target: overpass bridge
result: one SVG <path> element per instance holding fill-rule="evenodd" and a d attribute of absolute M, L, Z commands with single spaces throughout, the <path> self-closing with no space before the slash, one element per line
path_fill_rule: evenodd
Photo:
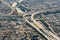
<path fill-rule="evenodd" d="M 24 14 L 23 16 L 24 20 L 34 28 L 47 39 L 50 40 L 59 40 L 59 37 L 51 32 L 50 30 L 46 30 L 44 24 L 43 26 L 41 21 L 41 23 L 37 22 L 34 18 L 34 15 L 39 14 L 40 14 L 39 12 L 32 14 L 31 13 L 30 20 L 33 20 L 31 21 L 27 20 L 30 19 L 26 16 L 29 14 Z"/>

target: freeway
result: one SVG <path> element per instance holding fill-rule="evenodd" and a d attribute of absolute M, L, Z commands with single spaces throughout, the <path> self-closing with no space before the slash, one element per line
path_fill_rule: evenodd
<path fill-rule="evenodd" d="M 59 37 L 55 35 L 50 31 L 49 30 L 45 30 L 45 28 L 42 24 L 42 23 L 37 22 L 34 18 L 34 15 L 39 14 L 39 12 L 32 14 L 31 18 L 32 22 L 31 22 L 25 17 L 29 14 L 24 14 L 23 16 L 24 20 L 28 23 L 40 33 L 49 40 L 59 40 Z M 2 0 L 1 0 L 4 4 L 8 5 L 12 10 L 8 15 L 11 15 L 15 10 L 16 9 L 18 13 L 22 13 L 21 12 L 23 13 L 20 9 L 16 7 L 14 8 L 12 7 L 7 3 Z M 53 10 L 52 14 L 54 12 Z M 3 15 L 4 15 L 4 14 L 3 13 Z"/>
<path fill-rule="evenodd" d="M 34 28 L 46 38 L 50 40 L 51 39 L 47 37 L 44 33 L 40 31 L 40 28 L 33 22 L 29 22 L 31 21 L 27 20 L 26 16 L 28 15 L 26 14 L 24 15 L 23 16 L 24 20 L 31 25 L 32 25 L 33 29 Z"/>
<path fill-rule="evenodd" d="M 51 39 L 49 37 L 44 34 L 46 33 L 43 33 L 40 29 L 34 22 L 29 22 L 31 21 L 27 20 L 26 16 L 28 15 L 26 13 L 23 17 L 25 21 L 31 25 L 32 25 L 33 29 L 34 28 L 46 38 L 49 40 Z M 41 24 L 40 26 L 42 26 Z"/>
<path fill-rule="evenodd" d="M 52 33 L 51 31 L 48 30 L 45 30 L 44 26 L 42 25 L 43 24 L 36 21 L 34 18 L 34 15 L 36 15 L 36 14 L 41 14 L 39 12 L 32 14 L 31 18 L 36 25 L 45 32 L 46 32 L 44 33 L 46 38 L 51 38 L 47 40 L 59 40 L 59 37 Z M 45 33 L 46 33 L 46 34 Z"/>
<path fill-rule="evenodd" d="M 32 22 L 29 21 L 26 16 L 29 14 L 24 14 L 23 16 L 24 20 L 34 28 L 41 34 L 44 35 L 37 26 L 38 25 L 36 25 Z M 46 38 L 45 37 L 45 39 L 46 39 Z"/>
<path fill-rule="evenodd" d="M 28 16 L 26 16 L 30 14 L 24 14 L 23 16 L 24 20 L 34 28 L 46 38 L 49 40 L 59 40 L 59 37 L 51 32 L 50 30 L 46 30 L 44 24 L 43 26 L 41 21 L 41 23 L 37 22 L 34 18 L 34 14 L 35 15 L 40 13 L 39 12 L 32 14 L 31 14 L 30 18 L 32 19 L 29 20 L 33 20 L 31 21 L 27 20 L 29 19 Z"/>
<path fill-rule="evenodd" d="M 2 16 L 5 16 L 13 14 L 14 11 L 16 10 L 18 14 L 20 14 L 24 12 L 22 11 L 17 7 L 16 8 L 17 2 L 21 3 L 20 2 L 24 0 L 18 0 L 20 1 L 15 2 L 14 1 L 12 5 L 11 5 L 8 3 L 2 0 L 0 0 L 1 2 L 11 8 L 11 12 L 7 14 L 3 14 L 2 12 Z"/>
<path fill-rule="evenodd" d="M 14 8 L 8 3 L 2 0 L 0 0 L 1 2 L 11 8 L 11 12 L 8 14 L 5 15 L 11 15 L 15 9 L 16 8 Z M 4 16 L 5 16 L 3 13 L 1 14 Z"/>

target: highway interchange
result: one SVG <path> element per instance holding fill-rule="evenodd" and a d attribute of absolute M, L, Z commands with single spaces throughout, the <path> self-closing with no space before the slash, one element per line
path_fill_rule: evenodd
<path fill-rule="evenodd" d="M 46 30 L 45 27 L 46 26 L 41 25 L 43 24 L 38 22 L 34 19 L 34 15 L 39 14 L 41 13 L 38 12 L 31 15 L 31 18 L 32 19 L 29 19 L 33 21 L 29 21 L 27 17 L 30 16 L 29 14 L 24 14 L 23 17 L 28 24 L 29 24 L 34 28 L 45 37 L 49 40 L 59 40 L 59 37 L 51 32 L 50 30 Z"/>
<path fill-rule="evenodd" d="M 34 16 L 38 14 L 41 14 L 40 12 L 37 12 L 37 13 L 32 13 L 32 14 L 25 14 L 23 15 L 24 21 L 26 21 L 28 24 L 31 25 L 33 28 L 35 28 L 39 33 L 42 34 L 47 40 L 59 40 L 59 37 L 52 32 L 51 32 L 52 30 L 51 29 L 50 30 L 46 30 L 45 27 L 42 22 L 40 21 L 40 23 L 34 19 Z M 20 13 L 22 11 L 16 7 L 15 7 L 14 8 L 10 6 L 9 4 L 1 0 L 4 4 L 7 4 L 12 10 L 8 15 L 11 15 L 16 8 L 17 11 L 20 11 L 18 13 Z M 6 16 L 4 14 L 1 15 Z M 39 15 L 40 16 L 40 15 Z M 29 20 L 28 20 L 29 19 Z M 51 31 L 50 30 L 51 30 Z"/>

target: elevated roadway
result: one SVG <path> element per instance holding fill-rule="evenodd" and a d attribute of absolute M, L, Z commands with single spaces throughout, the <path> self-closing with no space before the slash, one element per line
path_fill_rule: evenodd
<path fill-rule="evenodd" d="M 45 25 L 41 25 L 43 24 L 38 22 L 34 19 L 34 15 L 38 14 L 40 12 L 36 12 L 38 13 L 31 14 L 31 18 L 32 22 L 29 21 L 27 15 L 29 14 L 24 14 L 23 16 L 24 20 L 34 28 L 46 38 L 49 40 L 59 40 L 59 37 L 51 32 L 50 30 L 46 30 L 44 26 Z"/>
<path fill-rule="evenodd" d="M 1 2 L 11 8 L 11 12 L 7 14 L 3 14 L 2 12 L 2 16 L 5 16 L 13 14 L 14 11 L 17 11 L 18 14 L 24 13 L 24 12 L 20 10 L 20 9 L 16 7 L 17 3 L 17 2 L 21 3 L 20 2 L 24 0 L 18 0 L 20 1 L 15 2 L 11 5 L 3 0 L 0 0 Z"/>
<path fill-rule="evenodd" d="M 34 18 L 34 15 L 36 15 L 36 14 L 40 14 L 39 12 L 32 14 L 31 18 L 35 24 L 35 25 L 37 25 L 37 26 L 39 29 L 42 29 L 44 32 L 46 32 L 44 33 L 46 38 L 48 38 L 48 40 L 49 40 L 50 37 L 50 40 L 59 40 L 59 37 L 57 35 L 53 34 L 51 31 L 48 30 L 45 30 L 44 26 L 42 25 L 42 23 L 37 22 Z M 45 33 L 46 33 L 46 34 Z"/>
<path fill-rule="evenodd" d="M 31 22 L 25 17 L 29 14 L 24 14 L 23 16 L 24 20 L 34 28 L 41 34 L 45 37 L 44 35 L 37 26 L 37 24 L 36 26 L 34 22 Z"/>
<path fill-rule="evenodd" d="M 41 34 L 45 37 L 45 34 L 40 31 L 39 27 L 37 27 L 37 25 L 33 22 L 31 22 L 26 18 L 27 14 L 26 14 L 24 15 L 23 16 L 24 20 L 34 28 Z M 48 37 L 48 39 L 49 39 L 49 38 Z"/>

